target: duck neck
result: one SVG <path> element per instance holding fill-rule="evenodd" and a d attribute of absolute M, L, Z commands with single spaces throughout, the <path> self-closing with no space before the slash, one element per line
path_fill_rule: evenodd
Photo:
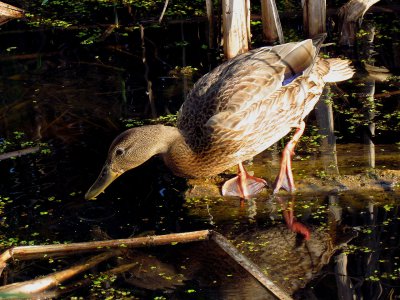
<path fill-rule="evenodd" d="M 158 149 L 156 149 L 156 153 L 162 155 L 162 156 L 166 155 L 177 141 L 179 143 L 182 138 L 182 136 L 178 129 L 176 127 L 161 125 L 149 125 L 154 127 L 154 133 L 153 137 L 155 138 L 154 144 L 156 144 Z"/>
<path fill-rule="evenodd" d="M 179 176 L 186 177 L 197 177 L 193 173 L 191 167 L 199 163 L 197 155 L 194 153 L 185 141 L 185 140 L 179 129 L 175 127 L 159 125 L 157 137 L 162 141 L 158 153 L 162 156 L 165 163 L 171 170 L 174 173 Z"/>

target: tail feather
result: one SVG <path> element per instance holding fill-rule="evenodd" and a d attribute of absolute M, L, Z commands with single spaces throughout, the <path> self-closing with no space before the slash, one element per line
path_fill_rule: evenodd
<path fill-rule="evenodd" d="M 323 77 L 325 82 L 338 82 L 346 80 L 352 78 L 355 72 L 353 67 L 351 65 L 350 67 L 351 62 L 350 60 L 344 59 L 334 58 L 330 58 L 332 59 L 326 59 L 327 62 L 328 60 L 329 66 L 329 73 Z"/>

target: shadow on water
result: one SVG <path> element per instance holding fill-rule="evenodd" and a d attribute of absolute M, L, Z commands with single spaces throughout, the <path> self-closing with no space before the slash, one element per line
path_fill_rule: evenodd
<path fill-rule="evenodd" d="M 40 152 L 0 162 L 0 236 L 3 249 L 16 245 L 74 242 L 205 229 L 213 229 L 225 235 L 275 281 L 300 299 L 351 299 L 354 295 L 368 299 L 394 297 L 399 295 L 399 195 L 400 161 L 398 132 L 399 96 L 390 93 L 399 89 L 399 81 L 381 82 L 363 68 L 353 82 L 328 88 L 314 113 L 309 117 L 307 134 L 300 144 L 294 160 L 294 173 L 298 191 L 294 196 L 283 195 L 272 199 L 268 190 L 255 199 L 241 204 L 238 199 L 220 197 L 215 193 L 228 173 L 209 180 L 188 181 L 174 177 L 157 157 L 116 180 L 97 201 L 85 201 L 83 195 L 98 174 L 112 140 L 124 127 L 124 119 L 131 118 L 139 122 L 153 114 L 146 88 L 151 80 L 156 114 L 176 113 L 192 83 L 214 64 L 206 61 L 210 53 L 201 48 L 205 25 L 200 24 L 170 25 L 174 28 L 145 29 L 148 75 L 145 81 L 140 34 L 136 30 L 127 38 L 118 35 L 118 43 L 104 43 L 100 48 L 79 46 L 69 32 L 15 33 L 1 49 L 2 54 L 15 43 L 25 53 L 42 53 L 27 60 L 3 54 L 1 61 L 0 147 L 6 152 L 40 143 Z M 139 251 L 128 251 L 124 257 L 102 265 L 91 271 L 92 276 L 112 265 L 135 262 L 136 266 L 116 279 L 107 278 L 99 285 L 92 281 L 89 288 L 78 290 L 71 289 L 64 295 L 90 297 L 133 295 L 140 298 L 197 299 L 267 299 L 272 297 L 252 278 L 210 242 L 185 245 L 174 245 Z M 21 281 L 67 267 L 76 262 L 73 256 L 24 262 L 12 262 L 3 275 L 3 284 Z M 279 144 L 248 162 L 251 169 L 271 182 L 278 172 Z M 363 59 L 370 63 L 371 55 L 382 48 L 371 50 L 373 37 L 369 36 Z M 386 53 L 376 57 L 376 64 L 389 66 L 398 71 Z M 302 224 L 301 230 L 294 230 L 294 224 Z M 24 44 L 20 40 L 33 40 L 32 44 Z M 116 289 L 103 289 L 108 284 Z M 306 230 L 311 237 L 305 240 Z M 366 146 L 360 144 L 365 137 Z"/>

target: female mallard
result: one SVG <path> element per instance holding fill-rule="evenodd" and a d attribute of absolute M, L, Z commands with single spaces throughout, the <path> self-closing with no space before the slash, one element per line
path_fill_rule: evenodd
<path fill-rule="evenodd" d="M 177 128 L 168 126 L 158 125 L 144 126 L 127 130 L 119 135 L 111 145 L 106 162 L 98 178 L 85 195 L 87 199 L 95 198 L 114 180 L 123 173 L 142 164 L 156 154 L 161 154 L 166 164 L 176 175 L 190 178 L 216 175 L 235 165 L 239 165 L 238 176 L 226 182 L 222 189 L 223 195 L 235 195 L 246 198 L 260 191 L 266 184 L 265 180 L 248 175 L 242 165 L 242 161 L 247 160 L 266 149 L 289 133 L 292 127 L 298 128 L 293 138 L 283 151 L 281 169 L 274 185 L 274 193 L 282 187 L 290 191 L 295 189 L 291 169 L 291 157 L 294 147 L 304 128 L 303 120 L 317 103 L 326 82 L 334 82 L 349 79 L 354 73 L 347 60 L 317 58 L 318 51 L 312 39 L 300 42 L 256 49 L 240 55 L 222 64 L 201 78 L 194 86 L 180 109 Z"/>

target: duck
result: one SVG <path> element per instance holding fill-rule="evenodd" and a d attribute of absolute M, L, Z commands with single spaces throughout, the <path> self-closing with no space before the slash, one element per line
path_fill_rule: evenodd
<path fill-rule="evenodd" d="M 177 176 L 188 178 L 197 178 L 215 176 L 236 165 L 238 166 L 238 174 L 224 183 L 222 187 L 222 196 L 238 196 L 244 199 L 248 199 L 260 192 L 267 184 L 266 180 L 251 175 L 244 169 L 243 162 L 252 158 L 284 137 L 295 127 L 295 133 L 282 152 L 281 167 L 273 186 L 274 195 L 281 189 L 291 192 L 295 190 L 293 175 L 291 169 L 291 159 L 295 147 L 305 128 L 304 118 L 308 115 L 317 103 L 326 83 L 347 80 L 353 76 L 354 71 L 349 60 L 338 58 L 324 58 L 317 56 L 324 37 L 253 49 L 226 61 L 199 79 L 188 94 L 178 113 L 177 126 L 149 125 L 128 129 L 117 136 L 110 146 L 105 163 L 97 179 L 85 194 L 85 199 L 94 199 L 101 193 L 117 178 L 126 172 L 142 164 L 156 155 L 160 155 L 168 168 Z"/>

